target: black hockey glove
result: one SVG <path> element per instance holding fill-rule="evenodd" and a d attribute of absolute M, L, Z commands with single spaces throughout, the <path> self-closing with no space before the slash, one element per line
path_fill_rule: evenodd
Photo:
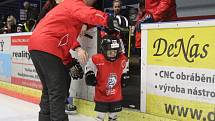
<path fill-rule="evenodd" d="M 141 21 L 141 23 L 150 23 L 154 22 L 154 20 L 151 14 L 149 14 L 145 15 L 145 16 Z"/>
<path fill-rule="evenodd" d="M 127 18 L 123 16 L 117 15 L 116 16 L 110 15 L 108 18 L 108 28 L 111 30 L 115 30 L 119 32 L 122 32 L 129 31 L 129 24 Z"/>
<path fill-rule="evenodd" d="M 88 71 L 85 75 L 85 80 L 87 85 L 90 86 L 96 86 L 97 82 L 95 75 L 96 74 L 92 71 Z"/>
<path fill-rule="evenodd" d="M 151 14 L 147 14 L 144 16 L 145 17 L 141 19 L 140 22 L 141 23 L 150 23 L 154 22 L 153 16 Z"/>
<path fill-rule="evenodd" d="M 71 77 L 76 80 L 84 78 L 83 77 L 84 72 L 80 64 L 77 60 L 78 59 L 73 59 L 71 63 L 70 63 L 66 66 L 68 70 L 69 69 Z"/>
<path fill-rule="evenodd" d="M 128 80 L 129 82 L 130 77 L 128 73 L 123 73 L 121 77 L 121 85 L 123 88 L 127 86 Z"/>
<path fill-rule="evenodd" d="M 151 14 L 146 14 L 148 15 L 145 15 L 143 19 L 139 20 L 137 26 L 136 24 L 136 29 L 139 33 L 141 30 L 141 23 L 150 23 L 154 22 L 154 20 Z"/>

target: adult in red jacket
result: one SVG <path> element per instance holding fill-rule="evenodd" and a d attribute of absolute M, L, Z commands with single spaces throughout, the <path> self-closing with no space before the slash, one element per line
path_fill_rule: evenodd
<path fill-rule="evenodd" d="M 47 13 L 45 17 L 38 23 L 30 38 L 28 48 L 34 65 L 39 76 L 43 87 L 40 105 L 39 121 L 68 121 L 68 117 L 65 113 L 65 100 L 67 96 L 66 80 L 68 80 L 68 74 L 65 69 L 63 61 L 69 55 L 69 50 L 72 49 L 76 51 L 79 58 L 82 63 L 85 63 L 87 59 L 87 53 L 81 48 L 79 43 L 76 40 L 82 27 L 83 23 L 94 25 L 98 24 L 103 26 L 107 26 L 111 28 L 116 28 L 120 26 L 113 20 L 117 19 L 113 17 L 108 17 L 108 15 L 100 11 L 96 10 L 91 7 L 96 0 L 65 0 L 62 2 Z"/>
<path fill-rule="evenodd" d="M 161 21 L 168 21 L 175 20 L 177 19 L 176 6 L 175 0 L 145 0 L 146 9 L 146 13 L 147 12 L 151 13 L 152 16 L 154 21 L 156 22 Z"/>
<path fill-rule="evenodd" d="M 136 47 L 139 55 L 140 55 L 141 41 L 141 32 L 140 27 L 141 23 L 148 23 L 155 22 L 168 21 L 177 20 L 176 5 L 175 0 L 140 0 L 139 6 L 139 10 L 138 10 L 140 14 L 138 14 L 136 26 L 136 31 L 135 40 L 136 38 L 135 45 Z"/>

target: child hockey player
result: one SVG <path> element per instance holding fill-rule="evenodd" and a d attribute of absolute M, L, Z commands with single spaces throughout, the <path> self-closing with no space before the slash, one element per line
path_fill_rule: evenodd
<path fill-rule="evenodd" d="M 91 86 L 95 86 L 95 95 L 94 99 L 95 103 L 95 111 L 97 111 L 97 115 L 96 120 L 99 121 L 104 121 L 105 115 L 107 112 L 108 114 L 109 121 L 117 121 L 117 117 L 118 113 L 122 110 L 122 103 L 121 105 L 122 97 L 122 87 L 126 87 L 126 82 L 129 78 L 129 76 L 127 73 L 127 57 L 123 54 L 120 51 L 120 41 L 117 37 L 109 35 L 105 35 L 102 39 L 101 44 L 101 54 L 97 54 L 93 56 L 89 60 L 86 66 L 85 71 L 85 80 L 87 85 Z"/>

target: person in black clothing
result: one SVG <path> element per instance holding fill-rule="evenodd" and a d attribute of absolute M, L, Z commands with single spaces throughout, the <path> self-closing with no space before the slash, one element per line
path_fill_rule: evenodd
<path fill-rule="evenodd" d="M 32 31 L 31 30 L 34 26 L 38 17 L 39 11 L 37 8 L 31 6 L 29 2 L 30 1 L 24 1 L 23 5 L 26 15 L 26 21 L 25 21 L 27 28 L 28 31 Z"/>
<path fill-rule="evenodd" d="M 37 21 L 36 19 L 36 24 L 35 25 L 46 15 L 49 11 L 57 5 L 57 2 L 54 0 L 47 0 L 47 1 L 42 8 L 40 13 L 39 14 Z"/>
<path fill-rule="evenodd" d="M 24 1 L 23 6 L 24 6 L 24 10 L 25 10 L 27 17 L 26 15 L 26 20 L 37 20 L 39 12 L 37 9 L 37 8 L 31 6 L 29 2 L 28 1 Z"/>

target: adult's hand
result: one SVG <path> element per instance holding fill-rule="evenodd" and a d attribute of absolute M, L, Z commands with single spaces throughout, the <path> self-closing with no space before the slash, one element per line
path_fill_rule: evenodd
<path fill-rule="evenodd" d="M 80 63 L 82 64 L 86 63 L 86 62 L 88 58 L 88 53 L 83 49 L 81 47 L 77 47 L 75 50 L 77 53 L 79 60 L 80 58 Z"/>

